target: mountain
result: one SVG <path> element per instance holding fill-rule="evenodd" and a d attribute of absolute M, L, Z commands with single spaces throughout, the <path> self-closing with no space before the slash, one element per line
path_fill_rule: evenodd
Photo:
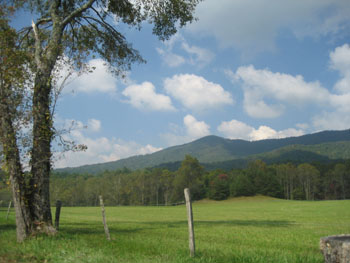
<path fill-rule="evenodd" d="M 271 139 L 256 141 L 234 140 L 226 139 L 213 135 L 204 137 L 193 142 L 177 146 L 170 147 L 152 154 L 131 157 L 117 161 L 71 168 L 56 169 L 55 172 L 78 173 L 93 173 L 93 174 L 107 170 L 113 170 L 127 168 L 132 170 L 150 167 L 167 167 L 173 165 L 175 168 L 184 158 L 188 154 L 197 158 L 200 162 L 206 166 L 211 167 L 215 165 L 222 165 L 235 167 L 244 165 L 251 160 L 257 159 L 261 159 L 268 162 L 301 161 L 309 162 L 314 160 L 323 161 L 334 159 L 346 159 L 350 158 L 350 130 L 344 130 L 342 131 L 325 131 L 296 137 L 292 137 L 280 139 Z"/>

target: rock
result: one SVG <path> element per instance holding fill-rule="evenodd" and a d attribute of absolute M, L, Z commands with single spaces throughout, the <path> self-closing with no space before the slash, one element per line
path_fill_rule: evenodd
<path fill-rule="evenodd" d="M 321 237 L 320 243 L 320 247 L 321 251 L 324 255 L 325 263 L 350 263 L 350 235 L 348 234 L 346 235 L 342 235 L 330 236 L 322 238 Z"/>

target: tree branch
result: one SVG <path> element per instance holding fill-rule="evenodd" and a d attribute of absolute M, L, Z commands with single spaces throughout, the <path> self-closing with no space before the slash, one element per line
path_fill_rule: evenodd
<path fill-rule="evenodd" d="M 75 10 L 71 13 L 63 20 L 62 25 L 63 27 L 68 23 L 74 18 L 78 16 L 86 10 L 92 6 L 92 4 L 97 0 L 89 0 L 88 2 L 79 8 Z"/>
<path fill-rule="evenodd" d="M 107 28 L 111 31 L 113 31 L 113 32 L 121 37 L 123 36 L 117 31 L 116 31 L 114 27 L 113 27 L 103 19 L 96 9 L 92 7 L 92 9 L 101 20 L 101 22 L 96 19 L 92 18 L 90 18 Z"/>
<path fill-rule="evenodd" d="M 33 20 L 32 21 L 32 26 L 34 34 L 35 40 L 35 54 L 34 56 L 37 66 L 41 68 L 42 63 L 41 62 L 40 55 L 42 50 L 41 43 L 40 39 L 37 25 L 35 24 Z"/>
<path fill-rule="evenodd" d="M 126 38 L 111 26 L 103 20 L 101 21 L 93 17 L 87 16 L 83 16 L 83 17 L 90 25 L 92 24 L 88 21 L 89 19 L 92 20 L 100 25 L 113 34 L 116 34 L 114 35 L 118 36 L 118 41 L 122 42 Z M 101 32 L 102 31 L 95 27 L 94 28 L 99 32 Z"/>
<path fill-rule="evenodd" d="M 53 20 L 50 18 L 43 18 L 39 19 L 36 23 L 36 26 L 38 26 L 43 23 L 51 22 Z"/>

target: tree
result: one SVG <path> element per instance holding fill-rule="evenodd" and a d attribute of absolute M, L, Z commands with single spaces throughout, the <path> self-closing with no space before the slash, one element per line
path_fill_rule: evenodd
<path fill-rule="evenodd" d="M 224 200 L 228 198 L 230 194 L 229 179 L 227 175 L 222 173 L 217 175 L 209 182 L 209 198 L 215 200 Z"/>
<path fill-rule="evenodd" d="M 30 211 L 27 206 L 28 192 L 24 183 L 29 180 L 22 168 L 20 156 L 20 152 L 17 139 L 18 129 L 17 124 L 22 116 L 21 106 L 24 100 L 26 77 L 28 77 L 27 71 L 25 66 L 28 58 L 27 53 L 21 50 L 18 45 L 18 36 L 15 31 L 8 24 L 6 16 L 9 9 L 1 3 L 0 8 L 0 101 L 0 140 L 2 148 L 3 162 L 3 169 L 8 176 L 11 183 L 16 214 L 17 232 L 17 238 L 20 242 L 33 228 L 33 224 Z"/>
<path fill-rule="evenodd" d="M 186 187 L 190 189 L 192 199 L 197 200 L 201 198 L 203 194 L 203 189 L 204 189 L 202 180 L 202 176 L 204 172 L 204 170 L 197 159 L 189 155 L 186 155 L 184 160 L 182 161 L 181 166 L 177 172 L 177 176 L 175 178 L 173 183 L 174 187 L 173 200 L 178 201 L 183 200 L 183 192 Z"/>
<path fill-rule="evenodd" d="M 333 169 L 331 169 L 327 172 L 323 181 L 323 184 L 325 188 L 325 194 L 326 198 L 331 199 L 346 199 L 348 195 L 348 189 L 347 182 L 350 178 L 349 174 L 350 174 L 345 164 L 339 163 L 335 165 Z"/>
<path fill-rule="evenodd" d="M 164 200 L 165 205 L 168 205 L 170 193 L 172 187 L 173 179 L 173 175 L 169 170 L 165 169 L 163 171 L 162 169 L 161 179 L 160 177 L 162 192 L 163 192 Z"/>
<path fill-rule="evenodd" d="M 284 198 L 292 200 L 294 199 L 296 175 L 297 175 L 296 167 L 292 164 L 290 163 L 286 163 L 288 164 L 283 164 L 277 165 L 275 169 L 276 171 L 276 175 L 280 183 L 280 184 L 283 188 L 284 194 Z"/>
<path fill-rule="evenodd" d="M 308 200 L 314 200 L 317 189 L 319 182 L 320 174 L 318 170 L 313 166 L 307 163 L 303 164 L 300 164 L 297 168 L 297 172 L 304 194 L 305 199 Z"/>
<path fill-rule="evenodd" d="M 252 196 L 256 194 L 255 189 L 253 183 L 245 171 L 236 171 L 234 175 L 232 183 L 230 187 L 231 196 L 237 197 L 238 196 Z"/>
<path fill-rule="evenodd" d="M 145 62 L 140 55 L 118 30 L 117 26 L 112 17 L 122 24 L 133 26 L 140 29 L 144 20 L 154 25 L 152 32 L 162 40 L 167 39 L 176 32 L 177 24 L 181 27 L 194 20 L 193 13 L 196 6 L 200 0 L 81 0 L 33 0 L 29 1 L 17 0 L 3 1 L 5 6 L 12 4 L 17 8 L 22 8 L 27 12 L 31 12 L 36 19 L 31 25 L 21 30 L 20 46 L 30 52 L 31 68 L 34 76 L 33 93 L 31 102 L 32 124 L 32 146 L 30 156 L 30 177 L 28 181 L 23 180 L 23 173 L 21 169 L 18 144 L 16 145 L 16 132 L 11 130 L 14 123 L 14 118 L 8 120 L 2 116 L 2 126 L 11 127 L 5 130 L 12 135 L 8 138 L 5 133 L 1 134 L 3 144 L 6 136 L 6 143 L 3 147 L 6 158 L 6 163 L 9 167 L 16 209 L 17 237 L 18 241 L 22 241 L 28 236 L 38 232 L 55 233 L 52 223 L 50 205 L 49 187 L 51 164 L 51 145 L 54 135 L 52 109 L 53 81 L 55 67 L 61 58 L 68 57 L 75 69 L 81 69 L 90 55 L 98 55 L 108 63 L 112 72 L 122 76 L 124 71 L 129 69 L 133 62 Z M 12 94 L 15 90 L 15 83 L 11 83 L 9 90 Z"/>

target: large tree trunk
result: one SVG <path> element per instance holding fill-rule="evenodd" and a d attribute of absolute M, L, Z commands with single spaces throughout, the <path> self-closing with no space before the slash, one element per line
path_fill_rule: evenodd
<path fill-rule="evenodd" d="M 24 175 L 21 171 L 21 166 L 17 158 L 7 161 L 9 172 L 12 189 L 14 204 L 16 215 L 16 223 L 17 241 L 20 242 L 24 241 L 33 231 L 34 227 L 33 222 L 28 204 L 28 200 L 27 198 L 24 180 Z"/>
<path fill-rule="evenodd" d="M 0 120 L 1 130 L 0 130 L 4 155 L 8 173 L 11 183 L 14 205 L 16 213 L 17 239 L 20 243 L 33 231 L 33 222 L 31 216 L 27 198 L 27 192 L 24 175 L 21 165 L 19 151 L 16 139 L 16 134 L 11 117 L 11 113 L 8 104 L 6 91 L 4 87 L 1 87 L 0 96 L 1 103 L 0 104 Z"/>
<path fill-rule="evenodd" d="M 33 142 L 31 156 L 31 171 L 32 177 L 30 183 L 32 190 L 30 198 L 31 200 L 31 211 L 33 219 L 37 225 L 37 230 L 49 234 L 57 232 L 52 224 L 52 218 L 50 206 L 49 184 L 51 165 L 51 143 L 53 135 L 52 124 L 51 107 L 52 75 L 53 70 L 57 60 L 62 51 L 61 44 L 61 40 L 63 29 L 60 23 L 57 13 L 59 6 L 59 1 L 53 1 L 50 9 L 53 20 L 53 28 L 48 42 L 45 49 L 41 49 L 43 44 L 36 24 L 32 24 L 35 40 L 35 53 L 36 71 L 34 83 L 34 91 L 32 103 L 33 127 Z"/>
<path fill-rule="evenodd" d="M 52 117 L 50 111 L 50 99 L 51 85 L 50 80 L 51 70 L 45 74 L 39 70 L 36 75 L 34 88 L 33 105 L 33 145 L 31 159 L 31 169 L 32 177 L 30 183 L 32 188 L 32 192 L 30 197 L 32 205 L 31 210 L 32 216 L 37 226 L 37 230 L 41 232 L 51 233 L 56 231 L 55 230 L 52 225 L 52 218 L 50 206 L 49 185 L 49 181 L 51 165 L 51 155 L 52 125 Z"/>

